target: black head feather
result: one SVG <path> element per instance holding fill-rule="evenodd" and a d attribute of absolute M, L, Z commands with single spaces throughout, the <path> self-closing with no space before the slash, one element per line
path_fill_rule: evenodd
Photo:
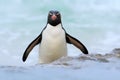
<path fill-rule="evenodd" d="M 50 12 L 49 10 L 48 17 L 48 23 L 53 26 L 55 26 L 61 23 L 61 16 L 59 12 L 60 11 L 55 11 L 51 10 Z"/>

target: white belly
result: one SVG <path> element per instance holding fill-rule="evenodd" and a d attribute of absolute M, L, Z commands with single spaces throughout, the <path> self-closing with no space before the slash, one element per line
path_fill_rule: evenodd
<path fill-rule="evenodd" d="M 43 31 L 41 44 L 40 45 L 40 49 L 39 53 L 40 51 L 39 58 L 39 62 L 42 63 L 49 63 L 55 60 L 59 59 L 59 58 L 67 55 L 67 46 L 65 36 L 65 32 L 62 28 L 61 25 L 59 25 L 55 27 L 48 25 L 46 29 Z"/>

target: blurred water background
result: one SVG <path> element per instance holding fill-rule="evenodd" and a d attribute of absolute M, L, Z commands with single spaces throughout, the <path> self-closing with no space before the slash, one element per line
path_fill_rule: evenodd
<path fill-rule="evenodd" d="M 88 49 L 90 53 L 90 54 L 94 54 L 98 53 L 103 54 L 109 53 L 111 51 L 115 48 L 119 48 L 120 46 L 120 1 L 118 0 L 0 0 L 0 65 L 3 66 L 25 66 L 32 65 L 37 63 L 38 47 L 38 46 L 33 50 L 25 63 L 22 62 L 22 56 L 24 51 L 31 41 L 35 39 L 40 33 L 45 26 L 46 25 L 48 12 L 51 10 L 59 10 L 62 16 L 62 22 L 63 26 L 68 33 L 81 41 Z M 75 56 L 81 54 L 82 54 L 79 50 L 74 47 L 75 46 L 68 45 L 68 54 L 71 56 Z"/>

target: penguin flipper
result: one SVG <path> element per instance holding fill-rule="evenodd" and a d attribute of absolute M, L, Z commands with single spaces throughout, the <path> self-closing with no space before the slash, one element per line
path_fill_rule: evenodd
<path fill-rule="evenodd" d="M 34 47 L 41 42 L 42 37 L 41 33 L 36 39 L 31 42 L 25 51 L 22 58 L 23 62 L 25 62 L 29 54 Z"/>
<path fill-rule="evenodd" d="M 84 54 L 88 54 L 88 50 L 87 49 L 80 41 L 66 33 L 66 39 L 67 43 L 72 44 L 81 50 Z"/>

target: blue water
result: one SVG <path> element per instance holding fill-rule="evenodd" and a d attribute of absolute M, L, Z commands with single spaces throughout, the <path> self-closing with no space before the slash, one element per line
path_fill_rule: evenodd
<path fill-rule="evenodd" d="M 45 26 L 47 21 L 47 17 L 49 10 L 59 10 L 62 16 L 62 20 L 63 26 L 68 33 L 81 41 L 88 49 L 91 55 L 92 54 L 98 54 L 96 53 L 104 54 L 108 53 L 114 49 L 115 48 L 119 48 L 120 46 L 120 35 L 119 37 L 120 31 L 120 2 L 119 0 L 63 0 L 65 1 L 59 0 L 33 0 L 0 0 L 0 45 L 0 65 L 3 66 L 27 66 L 32 65 L 37 63 L 38 50 L 38 46 L 34 48 L 27 60 L 24 64 L 21 59 L 24 51 L 31 41 L 35 39 L 40 33 Z M 75 46 L 68 45 L 68 54 L 71 56 L 75 56 L 81 54 L 82 54 L 79 50 L 74 47 Z M 88 80 L 88 79 L 81 78 L 81 79 Z"/>

